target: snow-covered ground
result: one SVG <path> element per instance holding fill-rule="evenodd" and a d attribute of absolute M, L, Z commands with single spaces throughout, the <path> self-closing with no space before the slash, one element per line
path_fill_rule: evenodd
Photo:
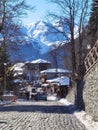
<path fill-rule="evenodd" d="M 57 96 L 52 94 L 48 94 L 47 99 L 47 101 L 58 101 L 58 97 Z"/>
<path fill-rule="evenodd" d="M 78 111 L 77 109 L 75 113 L 74 111 L 74 114 L 85 126 L 88 130 L 98 130 L 98 122 L 93 121 L 92 117 L 88 115 L 87 115 L 85 111 Z M 60 99 L 62 100 L 58 101 L 66 105 L 73 105 L 65 99 Z"/>
<path fill-rule="evenodd" d="M 1 101 L 0 99 L 0 106 L 7 105 L 13 102 L 11 101 Z"/>

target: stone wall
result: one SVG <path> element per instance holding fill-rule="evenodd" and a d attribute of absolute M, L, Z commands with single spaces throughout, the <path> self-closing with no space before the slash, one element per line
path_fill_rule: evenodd
<path fill-rule="evenodd" d="M 83 98 L 85 106 L 85 111 L 90 115 L 94 118 L 93 119 L 98 121 L 98 41 L 97 41 L 94 46 L 87 55 L 84 62 L 85 64 L 86 69 L 86 73 L 84 77 L 84 85 Z"/>
<path fill-rule="evenodd" d="M 68 101 L 76 105 L 79 109 L 83 109 L 85 110 L 87 114 L 91 115 L 93 118 L 93 119 L 98 121 L 98 60 L 89 70 L 85 75 L 84 79 L 82 80 L 84 81 L 80 81 L 79 84 L 76 85 L 74 82 L 73 84 L 70 88 L 69 86 L 69 92 L 67 96 L 66 97 Z"/>
<path fill-rule="evenodd" d="M 80 82 L 79 85 L 76 86 L 76 84 L 74 84 L 69 88 L 69 92 L 66 98 L 67 98 L 68 101 L 74 104 L 80 109 L 84 109 L 89 116 L 90 114 L 93 118 L 93 119 L 98 121 L 98 62 L 96 62 L 92 67 L 86 74 L 83 81 Z"/>
<path fill-rule="evenodd" d="M 91 115 L 93 118 L 93 119 L 98 121 L 98 41 L 97 41 L 94 46 L 89 52 L 86 57 L 84 61 L 85 66 L 86 70 L 86 72 L 83 80 L 82 80 L 78 82 L 77 81 L 77 85 L 75 84 L 72 85 L 72 87 L 70 87 L 69 92 L 66 98 L 71 102 L 75 104 L 78 108 L 83 109 L 85 110 L 87 114 Z"/>
<path fill-rule="evenodd" d="M 86 74 L 84 78 L 85 85 L 84 83 L 84 85 L 83 98 L 85 106 L 85 111 L 90 115 L 94 118 L 93 119 L 98 121 L 98 60 L 90 69 Z"/>

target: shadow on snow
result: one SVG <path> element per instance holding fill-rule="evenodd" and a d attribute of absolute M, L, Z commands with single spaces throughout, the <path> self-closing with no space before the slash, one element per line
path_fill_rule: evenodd
<path fill-rule="evenodd" d="M 15 104 L 15 105 L 4 106 L 0 107 L 0 112 L 10 112 L 14 111 L 21 112 L 34 112 L 38 113 L 36 112 L 47 113 L 51 113 L 66 114 L 71 114 L 75 112 L 76 111 L 77 111 L 76 107 L 73 105 L 67 105 L 69 106 L 63 105 L 38 105 L 40 104 L 34 105 L 35 104 L 31 105 L 19 105 Z"/>

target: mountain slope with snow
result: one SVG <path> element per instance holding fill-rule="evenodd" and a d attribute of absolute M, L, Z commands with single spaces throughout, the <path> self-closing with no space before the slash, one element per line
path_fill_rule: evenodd
<path fill-rule="evenodd" d="M 38 23 L 32 23 L 26 26 L 21 28 L 22 36 L 22 41 L 24 41 L 20 44 L 21 43 L 17 43 L 17 45 L 15 45 L 10 46 L 9 52 L 10 58 L 13 61 L 23 61 L 32 60 L 43 57 L 45 58 L 45 55 L 47 55 L 47 53 L 51 50 L 53 45 L 56 44 L 62 43 L 61 42 L 66 40 L 64 36 L 62 35 L 64 34 L 58 33 L 58 32 L 63 30 L 62 26 L 57 24 L 61 24 L 59 22 L 52 25 L 52 24 L 41 21 L 36 22 Z M 16 49 L 15 48 L 15 46 L 17 47 L 18 45 L 18 49 Z M 68 30 L 65 31 L 68 32 Z M 20 37 L 21 39 L 21 36 Z"/>

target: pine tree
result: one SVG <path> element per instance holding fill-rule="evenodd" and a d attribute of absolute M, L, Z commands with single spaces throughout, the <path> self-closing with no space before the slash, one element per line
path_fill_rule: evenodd
<path fill-rule="evenodd" d="M 5 69 L 6 66 L 5 66 L 8 61 L 8 57 L 6 51 L 6 50 L 1 44 L 0 49 L 0 92 L 3 91 L 4 87 L 3 88 L 4 84 L 4 77 L 6 72 Z"/>
<path fill-rule="evenodd" d="M 89 26 L 89 32 L 91 35 L 92 44 L 91 42 L 92 46 L 96 41 L 98 38 L 98 0 L 93 0 L 92 3 L 91 16 L 90 15 Z"/>

